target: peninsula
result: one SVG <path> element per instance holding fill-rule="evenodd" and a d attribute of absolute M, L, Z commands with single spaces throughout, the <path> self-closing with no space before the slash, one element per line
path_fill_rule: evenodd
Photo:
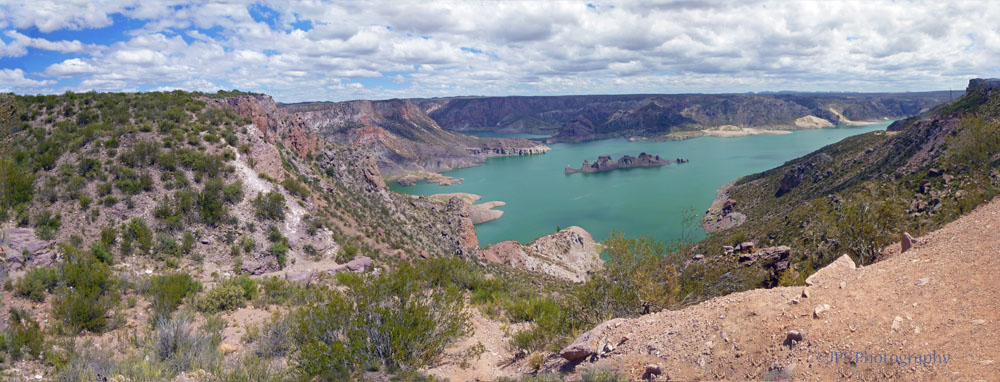
<path fill-rule="evenodd" d="M 582 172 L 590 173 L 610 171 L 613 170 L 640 167 L 650 167 L 661 166 L 673 163 L 660 157 L 659 155 L 650 155 L 644 152 L 637 157 L 626 155 L 614 162 L 609 155 L 601 155 L 595 163 L 591 164 L 585 159 L 580 169 L 575 169 L 567 165 L 564 171 L 567 174 Z M 677 162 L 688 162 L 684 159 L 678 158 Z"/>

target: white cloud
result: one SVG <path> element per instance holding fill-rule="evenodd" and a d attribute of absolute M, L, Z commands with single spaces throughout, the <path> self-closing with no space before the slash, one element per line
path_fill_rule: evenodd
<path fill-rule="evenodd" d="M 350 2 L 341 3 L 260 1 L 276 11 L 274 25 L 252 19 L 250 0 L 221 3 L 123 0 L 69 1 L 38 0 L 0 5 L 0 21 L 19 29 L 35 27 L 44 32 L 109 26 L 114 13 L 145 21 L 145 26 L 124 32 L 120 42 L 96 48 L 77 41 L 54 41 L 26 36 L 18 31 L 5 32 L 8 42 L 0 41 L 0 56 L 22 57 L 30 47 L 77 55 L 43 69 L 42 76 L 80 78 L 80 86 L 108 90 L 148 87 L 212 88 L 218 85 L 271 93 L 284 102 L 329 99 L 443 96 L 466 94 L 557 94 L 647 92 L 719 92 L 773 90 L 831 90 L 894 91 L 960 87 L 970 76 L 999 76 L 1000 44 L 1000 2 L 917 2 L 902 4 L 886 1 L 861 2 L 711 1 L 619 1 L 590 7 L 584 2 Z M 296 29 L 297 22 L 306 22 L 312 28 Z"/>
<path fill-rule="evenodd" d="M 25 89 L 39 88 L 40 87 L 53 85 L 56 81 L 48 80 L 36 80 L 25 77 L 25 73 L 20 69 L 0 69 L 0 91 L 6 92 L 15 91 L 19 91 Z"/>

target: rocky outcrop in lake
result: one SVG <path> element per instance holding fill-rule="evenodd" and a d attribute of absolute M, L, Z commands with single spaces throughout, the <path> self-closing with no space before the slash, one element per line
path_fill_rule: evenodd
<path fill-rule="evenodd" d="M 641 167 L 652 167 L 661 166 L 674 163 L 670 161 L 662 158 L 658 155 L 650 155 L 644 152 L 637 157 L 625 155 L 616 161 L 613 161 L 610 156 L 606 155 L 599 156 L 598 160 L 592 164 L 585 159 L 580 169 L 574 169 L 568 165 L 564 171 L 566 174 L 570 174 L 580 172 L 590 173 L 610 171 L 614 170 Z M 688 161 L 684 160 L 685 164 Z"/>

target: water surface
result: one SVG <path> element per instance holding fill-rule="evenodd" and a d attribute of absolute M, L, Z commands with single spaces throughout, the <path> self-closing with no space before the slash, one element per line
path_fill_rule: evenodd
<path fill-rule="evenodd" d="M 393 184 L 390 189 L 401 192 L 425 195 L 450 192 L 465 192 L 483 195 L 483 201 L 503 200 L 508 205 L 498 208 L 506 212 L 502 218 L 475 226 L 482 246 L 505 240 L 515 240 L 526 243 L 540 236 L 555 232 L 557 227 L 582 226 L 598 240 L 606 239 L 612 230 L 624 231 L 627 236 L 648 235 L 662 241 L 678 238 L 682 232 L 682 213 L 689 208 L 701 216 L 714 199 L 716 190 L 722 185 L 738 177 L 764 171 L 852 135 L 885 129 L 889 122 L 867 126 L 794 131 L 790 134 L 752 136 L 728 138 L 702 137 L 680 141 L 654 142 L 616 139 L 577 143 L 551 144 L 552 150 L 544 155 L 490 158 L 480 166 L 449 171 L 447 175 L 465 179 L 461 184 L 446 186 L 424 183 L 406 187 Z M 592 162 L 600 155 L 610 155 L 615 159 L 626 154 L 637 156 L 641 151 L 671 159 L 679 157 L 689 159 L 690 163 L 596 173 L 563 174 L 567 164 L 579 169 L 584 158 Z M 706 234 L 696 223 L 689 236 L 697 240 Z"/>

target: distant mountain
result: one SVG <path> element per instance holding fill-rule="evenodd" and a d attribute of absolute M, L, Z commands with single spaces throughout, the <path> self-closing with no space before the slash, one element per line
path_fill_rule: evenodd
<path fill-rule="evenodd" d="M 746 94 L 612 95 L 512 97 L 463 97 L 414 100 L 444 129 L 455 131 L 482 130 L 553 134 L 549 142 L 572 142 L 612 137 L 631 136 L 662 138 L 671 133 L 695 131 L 726 126 L 763 129 L 789 129 L 819 127 L 812 121 L 819 121 L 821 125 L 851 124 L 855 122 L 902 118 L 918 114 L 950 99 L 949 91 L 914 93 L 814 93 Z"/>

